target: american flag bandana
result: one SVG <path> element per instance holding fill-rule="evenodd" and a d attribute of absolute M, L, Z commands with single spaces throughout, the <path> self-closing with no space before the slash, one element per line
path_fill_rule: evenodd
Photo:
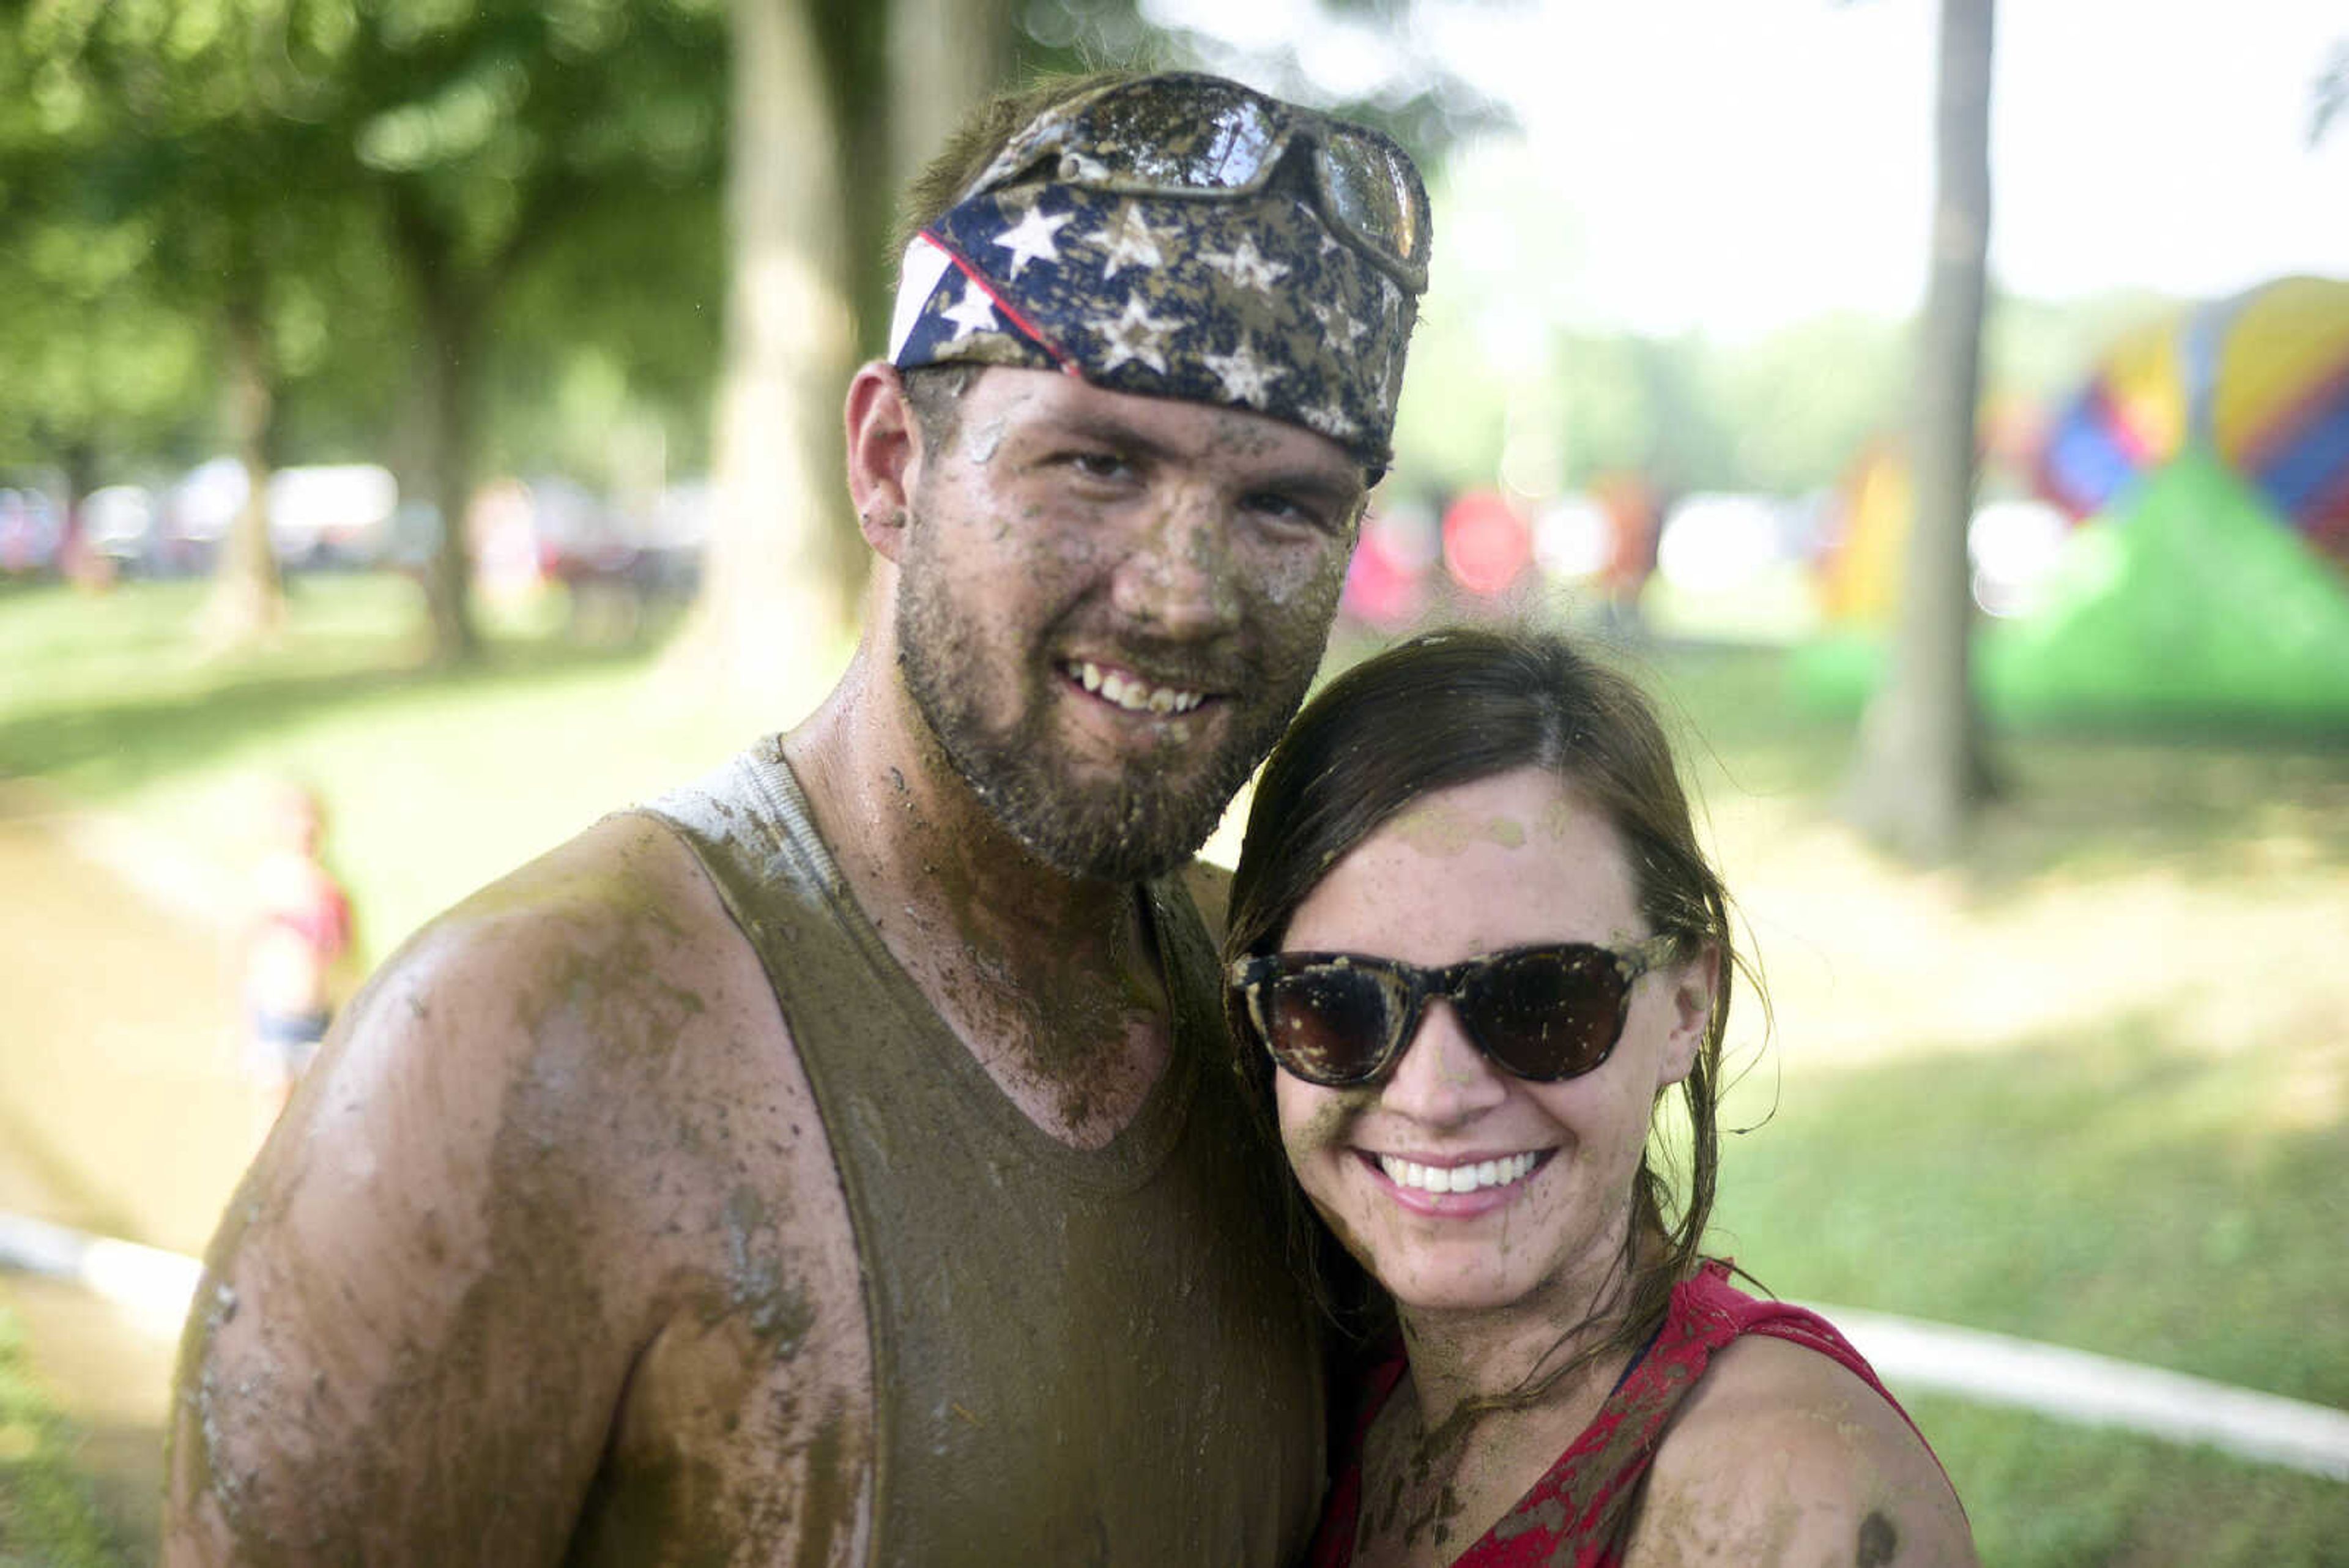
<path fill-rule="evenodd" d="M 972 196 L 914 238 L 903 258 L 888 358 L 901 369 L 954 361 L 1059 369 L 1107 389 L 1240 408 L 1302 426 L 1339 442 L 1378 477 L 1385 469 L 1415 302 L 1397 283 L 1325 225 L 1289 170 L 1250 196 L 1133 195 L 1040 181 Z"/>

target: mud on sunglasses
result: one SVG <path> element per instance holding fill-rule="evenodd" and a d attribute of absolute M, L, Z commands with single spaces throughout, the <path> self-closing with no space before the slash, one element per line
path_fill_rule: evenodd
<path fill-rule="evenodd" d="M 1520 947 L 1430 970 L 1385 957 L 1334 952 L 1280 952 L 1237 960 L 1226 973 L 1252 1032 L 1279 1067 L 1303 1081 L 1327 1087 L 1359 1086 L 1381 1082 L 1392 1071 L 1414 1036 L 1428 1001 L 1440 996 L 1451 1002 L 1468 1039 L 1500 1068 L 1522 1079 L 1551 1083 L 1588 1074 L 1607 1061 L 1626 1026 L 1632 982 L 1672 954 L 1680 939 L 1662 934 L 1619 951 L 1583 942 Z"/>
<path fill-rule="evenodd" d="M 1177 71 L 1116 84 L 1050 109 L 1016 134 L 957 202 L 1018 182 L 1051 160 L 1057 182 L 1118 194 L 1235 199 L 1262 191 L 1294 147 L 1309 146 L 1319 212 L 1337 232 L 1413 296 L 1425 289 L 1431 223 L 1427 198 L 1413 161 L 1399 145 L 1379 132 L 1273 99 L 1218 78 Z"/>

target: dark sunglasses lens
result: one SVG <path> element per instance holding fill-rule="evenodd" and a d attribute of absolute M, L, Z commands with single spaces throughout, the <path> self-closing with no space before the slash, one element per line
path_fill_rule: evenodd
<path fill-rule="evenodd" d="M 1479 975 L 1460 1002 L 1464 1021 L 1489 1054 L 1509 1070 L 1527 1078 L 1548 1081 L 1578 1075 L 1597 1068 L 1610 1053 L 1619 1033 L 1625 990 L 1609 956 L 1598 949 L 1523 953 L 1496 961 Z"/>
<path fill-rule="evenodd" d="M 1376 977 L 1357 969 L 1319 967 L 1278 977 L 1263 984 L 1256 998 L 1257 1016 L 1276 1062 L 1296 1076 L 1319 1085 L 1358 1083 L 1372 1073 L 1392 1029 L 1395 1000 Z"/>
<path fill-rule="evenodd" d="M 1171 190 L 1210 192 L 1245 188 L 1253 182 L 1278 150 L 1278 130 L 1265 106 L 1241 90 L 1224 84 L 1186 80 L 1144 82 L 1127 91 L 1112 93 L 1087 109 L 1080 134 L 1070 141 L 1070 148 L 1117 176 Z"/>
<path fill-rule="evenodd" d="M 1379 141 L 1336 129 L 1328 133 L 1321 149 L 1320 166 L 1326 193 L 1335 215 L 1360 238 L 1401 262 L 1414 265 L 1424 265 L 1427 238 L 1410 175 L 1392 149 Z"/>

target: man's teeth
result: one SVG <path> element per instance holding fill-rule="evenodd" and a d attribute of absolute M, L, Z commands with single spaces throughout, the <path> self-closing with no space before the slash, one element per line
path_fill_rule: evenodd
<path fill-rule="evenodd" d="M 1534 1152 L 1526 1152 L 1499 1159 L 1449 1168 L 1426 1166 L 1384 1154 L 1376 1157 L 1384 1174 L 1397 1185 L 1421 1189 L 1433 1193 L 1463 1193 L 1518 1181 L 1529 1174 L 1539 1156 Z"/>
<path fill-rule="evenodd" d="M 1127 678 L 1113 670 L 1106 671 L 1089 660 L 1074 666 L 1076 675 L 1088 691 L 1096 693 L 1126 711 L 1166 715 L 1192 711 L 1205 700 L 1201 693 L 1149 686 L 1137 678 Z"/>

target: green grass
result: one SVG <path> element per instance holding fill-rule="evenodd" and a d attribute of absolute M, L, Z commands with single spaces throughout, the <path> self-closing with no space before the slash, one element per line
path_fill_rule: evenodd
<path fill-rule="evenodd" d="M 0 1568 L 126 1568 L 129 1561 L 106 1529 L 87 1479 L 77 1469 L 74 1432 L 27 1373 L 18 1324 L 12 1313 L 0 1305 Z"/>
<path fill-rule="evenodd" d="M 2349 1137 L 2338 1107 L 2340 1022 L 2268 993 L 2303 983 L 2240 912 L 2262 906 L 2282 866 L 2292 896 L 2322 910 L 2322 888 L 2349 886 L 2349 744 L 2334 738 L 2052 732 L 2001 737 L 1997 763 L 2010 785 L 1965 865 L 1924 879 L 1880 867 L 1849 894 L 1935 888 L 1978 926 L 2042 919 L 2054 892 L 2087 928 L 2120 921 L 2151 868 L 2208 899 L 2193 940 L 2225 953 L 2268 1017 L 2306 1022 L 2219 1049 L 2158 987 L 2078 1024 L 1952 1044 L 1927 996 L 1880 1024 L 1897 1048 L 1870 1060 L 1820 1061 L 1804 1038 L 1778 1041 L 1733 1092 L 1723 1125 L 1760 1128 L 1728 1139 L 1714 1240 L 1778 1293 L 2023 1334 L 2340 1407 L 2349 1403 L 2349 1321 L 2337 1257 L 2349 1226 Z M 138 584 L 95 601 L 57 589 L 0 591 L 0 774 L 35 775 L 70 795 L 111 805 L 202 855 L 233 849 L 222 801 L 257 769 L 307 776 L 329 799 L 335 857 L 352 887 L 374 956 L 433 910 L 621 804 L 692 774 L 793 712 L 758 712 L 680 681 L 650 644 L 609 650 L 572 646 L 545 621 L 504 623 L 482 667 L 451 673 L 422 666 L 414 590 L 398 580 L 330 577 L 300 584 L 284 645 L 234 660 L 201 660 L 191 635 L 201 587 Z M 2349 1488 L 2200 1451 L 1936 1398 L 1915 1407 L 1957 1479 L 1992 1564 L 2341 1563 Z M 1779 654 L 1664 645 L 1622 654 L 1658 688 L 1717 813 L 1759 800 L 1779 836 L 1826 820 L 1851 748 L 1852 722 L 1794 702 Z M 2158 979 L 2168 954 L 2126 954 Z M 1961 987 L 1997 986 L 1995 974 L 1951 976 Z"/>
<path fill-rule="evenodd" d="M 2125 1018 L 2089 1036 L 2033 1041 L 2004 1052 L 1917 1059 L 1836 1074 L 1750 1074 L 1732 1098 L 1724 1124 L 1755 1128 L 1727 1140 L 1713 1240 L 1779 1294 L 1888 1311 L 2044 1340 L 2337 1407 L 2349 1406 L 2338 1246 L 2349 1229 L 2349 1131 L 2337 1122 L 2293 1125 L 2293 1053 L 2219 1059 L 2179 1046 L 2154 1018 Z M 2016 1412 L 1920 1397 L 1910 1404 L 1971 1508 L 1985 1563 L 2038 1568 L 2110 1563 L 2137 1565 L 2339 1563 L 2349 1490 L 2339 1483 L 2118 1433 L 2084 1429 Z"/>
<path fill-rule="evenodd" d="M 601 814 L 692 775 L 794 715 L 765 713 L 660 669 L 656 639 L 616 647 L 581 646 L 562 636 L 559 603 L 488 619 L 486 657 L 473 668 L 438 670 L 428 663 L 418 590 L 401 577 L 379 576 L 305 577 L 295 585 L 285 634 L 276 646 L 224 659 L 204 655 L 196 632 L 204 585 L 139 582 L 96 598 L 56 587 L 0 591 L 0 775 L 37 777 L 75 797 L 124 810 L 195 862 L 226 873 L 249 855 L 251 784 L 261 776 L 296 778 L 316 788 L 328 805 L 328 857 L 352 889 L 365 952 L 378 960 L 424 919 L 491 877 L 576 833 Z"/>
<path fill-rule="evenodd" d="M 1920 1397 L 1906 1401 L 1914 1418 L 1932 1440 L 1969 1510 L 1981 1561 L 1992 1568 L 2083 1568 L 2101 1564 L 2142 1568 L 2194 1568 L 2237 1563 L 2246 1568 L 2335 1568 L 2344 1561 L 2344 1487 L 2342 1483 L 2147 1438 L 2080 1428 L 1948 1399 Z"/>

